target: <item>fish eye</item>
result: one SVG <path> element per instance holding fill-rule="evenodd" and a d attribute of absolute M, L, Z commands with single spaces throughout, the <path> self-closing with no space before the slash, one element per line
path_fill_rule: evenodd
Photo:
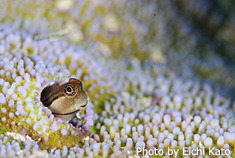
<path fill-rule="evenodd" d="M 69 85 L 65 86 L 64 90 L 65 94 L 66 94 L 70 96 L 71 96 L 75 95 L 75 91 L 74 87 L 70 86 L 72 85 Z"/>
<path fill-rule="evenodd" d="M 71 92 L 72 91 L 71 87 L 67 87 L 67 92 Z"/>

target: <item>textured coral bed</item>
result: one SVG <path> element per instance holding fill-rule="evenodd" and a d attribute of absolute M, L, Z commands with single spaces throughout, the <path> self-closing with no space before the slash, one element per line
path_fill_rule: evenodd
<path fill-rule="evenodd" d="M 8 15 L 8 19 L 1 18 L 3 28 L 0 32 L 0 157 L 129 157 L 135 157 L 143 154 L 147 157 L 152 155 L 150 151 L 161 151 L 154 156 L 167 157 L 171 155 L 169 148 L 178 152 L 177 157 L 212 157 L 210 151 L 226 157 L 235 157 L 235 116 L 233 108 L 235 104 L 223 91 L 220 86 L 195 78 L 191 71 L 189 62 L 197 63 L 198 67 L 214 67 L 219 71 L 211 73 L 209 77 L 217 79 L 221 71 L 228 75 L 230 70 L 225 70 L 220 63 L 210 63 L 206 66 L 197 59 L 190 56 L 188 60 L 184 61 L 187 68 L 183 68 L 187 77 L 179 77 L 172 69 L 165 65 L 164 57 L 159 48 L 154 45 L 153 39 L 157 40 L 162 49 L 169 47 L 164 32 L 164 20 L 172 18 L 173 14 L 165 14 L 163 7 L 173 10 L 168 0 L 158 6 L 153 2 L 143 6 L 139 19 L 128 13 L 118 21 L 115 13 L 106 15 L 104 19 L 90 12 L 95 8 L 98 13 L 103 14 L 113 8 L 117 10 L 123 7 L 128 7 L 134 10 L 143 4 L 139 1 L 135 4 L 128 2 L 109 2 L 103 6 L 102 1 L 93 1 L 85 3 L 74 1 L 70 2 L 61 0 L 55 3 L 40 1 L 33 3 L 25 1 L 21 4 L 12 4 L 5 2 L 7 7 L 1 8 L 2 12 L 9 13 L 9 8 L 16 9 L 17 14 Z M 50 110 L 40 102 L 40 94 L 43 88 L 53 81 L 66 82 L 72 77 L 80 79 L 84 83 L 84 87 L 89 97 L 89 102 L 85 110 L 80 114 L 81 119 L 74 118 L 75 126 L 53 116 Z M 36 40 L 34 35 L 40 35 L 63 28 L 63 22 L 68 24 L 69 20 L 80 27 L 72 31 L 69 36 L 63 37 L 59 40 L 55 39 L 55 35 L 48 35 L 46 39 Z M 130 59 L 117 58 L 118 51 L 133 55 L 129 52 L 135 52 L 139 55 L 148 52 L 154 61 L 149 64 L 141 64 L 134 56 Z M 158 9 L 160 14 L 166 18 L 159 17 L 158 29 L 151 28 L 151 22 L 145 25 L 141 22 L 153 9 Z M 192 149 L 205 149 L 205 153 L 198 155 L 184 155 L 183 150 L 187 148 Z M 157 33 L 154 38 L 145 38 L 150 30 Z M 225 84 L 233 81 L 232 74 L 228 77 L 224 74 Z M 187 31 L 183 34 L 193 41 L 195 37 Z M 42 4 L 43 9 L 35 10 L 39 17 L 31 9 Z M 131 20 L 125 28 L 121 28 L 121 22 Z M 182 46 L 182 50 L 196 46 L 192 41 L 190 46 Z M 89 33 L 80 31 L 85 27 L 89 28 Z M 81 16 L 77 23 L 76 21 L 77 14 Z M 187 25 L 182 21 L 179 27 Z M 145 153 L 137 150 L 145 148 Z M 148 40 L 153 42 L 146 47 Z M 23 9 L 27 5 L 30 9 Z M 105 43 L 106 39 L 112 42 Z M 33 13 L 31 17 L 29 13 Z"/>

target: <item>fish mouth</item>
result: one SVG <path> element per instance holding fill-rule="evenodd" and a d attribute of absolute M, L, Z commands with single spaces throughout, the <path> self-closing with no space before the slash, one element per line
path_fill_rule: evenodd
<path fill-rule="evenodd" d="M 85 107 L 87 106 L 88 102 L 88 101 L 87 99 L 84 105 L 83 103 L 80 107 L 84 108 Z"/>
<path fill-rule="evenodd" d="M 87 102 L 86 104 L 80 106 L 82 107 L 83 107 L 83 108 L 87 106 Z"/>

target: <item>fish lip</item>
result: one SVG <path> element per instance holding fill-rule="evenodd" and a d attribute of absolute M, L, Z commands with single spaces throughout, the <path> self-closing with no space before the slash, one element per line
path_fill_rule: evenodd
<path fill-rule="evenodd" d="M 80 106 L 82 107 L 83 107 L 83 108 L 87 106 L 87 102 L 86 104 Z"/>
<path fill-rule="evenodd" d="M 88 102 L 88 100 L 86 100 L 86 103 L 80 106 L 82 107 L 83 107 L 83 108 L 87 106 Z"/>

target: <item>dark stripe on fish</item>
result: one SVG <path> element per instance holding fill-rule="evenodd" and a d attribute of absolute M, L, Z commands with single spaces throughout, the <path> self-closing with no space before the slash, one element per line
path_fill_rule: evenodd
<path fill-rule="evenodd" d="M 53 115 L 70 115 L 78 112 L 79 111 L 81 110 L 77 110 L 69 113 L 62 114 L 60 113 L 56 113 L 52 112 Z"/>
<path fill-rule="evenodd" d="M 58 95 L 53 97 L 49 97 L 45 100 L 42 101 L 43 105 L 47 107 L 51 105 L 53 102 L 54 101 L 60 97 L 61 97 L 65 96 L 62 94 L 60 95 Z"/>

